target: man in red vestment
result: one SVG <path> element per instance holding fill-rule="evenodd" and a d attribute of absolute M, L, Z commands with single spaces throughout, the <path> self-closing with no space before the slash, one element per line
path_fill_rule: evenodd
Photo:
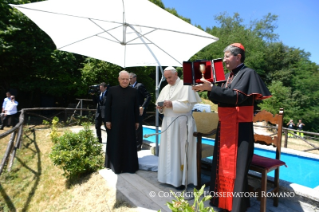
<path fill-rule="evenodd" d="M 201 91 L 210 91 L 208 97 L 213 103 L 218 104 L 219 123 L 216 137 L 212 168 L 210 190 L 212 197 L 210 204 L 229 211 L 246 211 L 250 204 L 249 195 L 244 195 L 244 192 L 248 192 L 248 180 L 247 175 L 252 159 L 254 147 L 253 125 L 254 101 L 271 97 L 271 94 L 257 73 L 244 65 L 245 55 L 245 49 L 243 45 L 239 43 L 235 43 L 228 46 L 224 49 L 224 57 L 223 61 L 230 72 L 225 77 L 228 81 L 220 86 L 213 84 L 203 79 L 203 84 L 194 86 L 192 90 Z"/>

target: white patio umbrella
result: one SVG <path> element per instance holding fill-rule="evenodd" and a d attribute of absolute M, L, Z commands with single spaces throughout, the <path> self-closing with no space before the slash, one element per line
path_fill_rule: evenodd
<path fill-rule="evenodd" d="M 46 1 L 19 5 L 10 5 L 21 11 L 49 35 L 59 50 L 75 53 L 98 59 L 116 64 L 122 67 L 143 66 L 182 66 L 182 61 L 188 60 L 192 56 L 204 47 L 213 42 L 219 39 L 180 19 L 147 0 L 50 0 Z"/>
<path fill-rule="evenodd" d="M 158 67 L 165 66 L 182 66 L 182 62 L 187 60 L 204 47 L 219 39 L 180 19 L 147 0 L 50 0 L 47 1 L 11 6 L 18 9 L 33 21 L 45 32 L 49 35 L 59 50 L 75 53 L 98 59 L 116 64 L 122 67 L 143 66 L 154 66 Z M 158 96 L 160 83 L 158 76 L 158 68 L 156 68 L 156 99 Z M 158 113 L 156 113 L 156 126 L 158 129 Z M 158 144 L 158 136 L 156 140 Z"/>
<path fill-rule="evenodd" d="M 109 62 L 123 67 L 144 66 L 156 66 L 156 99 L 158 96 L 160 84 L 158 76 L 158 67 L 165 66 L 182 66 L 182 62 L 187 60 L 204 47 L 218 40 L 218 38 L 207 33 L 173 15 L 147 0 L 50 0 L 46 1 L 19 5 L 10 5 L 26 15 L 45 32 L 49 35 L 59 50 L 75 53 Z M 158 113 L 156 110 L 156 132 L 158 132 Z M 156 138 L 156 151 L 158 155 L 158 135 Z"/>

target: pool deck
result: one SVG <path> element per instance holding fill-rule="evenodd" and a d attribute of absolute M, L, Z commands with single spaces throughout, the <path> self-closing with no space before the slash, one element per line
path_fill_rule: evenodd
<path fill-rule="evenodd" d="M 159 183 L 157 179 L 157 164 L 156 166 L 157 157 L 151 154 L 149 148 L 152 144 L 146 145 L 143 146 L 144 150 L 138 152 L 140 167 L 147 170 L 140 170 L 133 174 L 126 173 L 117 175 L 107 168 L 99 171 L 100 175 L 105 179 L 107 185 L 114 188 L 117 192 L 116 194 L 118 199 L 122 199 L 130 203 L 138 211 L 170 211 L 166 204 L 167 202 L 171 202 L 175 198 L 169 194 L 170 191 L 176 192 L 180 192 L 170 185 Z M 272 212 L 286 212 L 312 211 L 319 212 L 319 188 L 312 189 L 307 187 L 280 180 L 280 191 L 282 195 L 286 194 L 286 197 L 280 197 L 278 207 L 274 207 L 272 198 L 267 198 L 267 211 Z M 247 211 L 249 212 L 260 211 L 260 203 L 256 197 L 251 197 L 251 206 Z M 249 176 L 249 184 L 256 188 L 260 187 L 260 181 L 258 178 Z M 301 152 L 294 150 L 283 149 L 283 151 L 304 156 L 309 156 L 308 153 Z M 202 173 L 202 183 L 210 180 L 209 174 L 204 171 Z M 106 133 L 102 131 L 103 135 L 103 151 L 105 151 L 106 145 Z M 193 191 L 193 186 L 189 185 L 187 190 L 189 193 Z M 222 211 L 216 207 L 213 207 L 216 212 Z M 194 199 L 190 199 L 188 203 L 193 204 Z M 204 203 L 206 208 L 209 206 L 208 201 Z M 209 187 L 205 187 L 205 190 L 208 194 Z M 79 131 L 75 129 L 71 131 Z M 96 129 L 92 128 L 93 132 Z M 272 186 L 269 184 L 268 188 Z"/>

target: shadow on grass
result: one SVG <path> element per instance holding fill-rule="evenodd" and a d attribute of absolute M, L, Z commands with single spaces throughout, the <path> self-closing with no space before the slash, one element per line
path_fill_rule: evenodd
<path fill-rule="evenodd" d="M 36 141 L 36 138 L 35 131 L 31 129 L 30 134 L 25 134 L 25 138 L 29 139 L 29 141 L 31 141 L 24 145 L 25 148 L 29 148 L 29 146 L 33 144 L 35 148 L 35 152 L 33 149 L 33 153 L 37 156 L 37 170 L 34 170 L 26 165 L 26 163 L 22 161 L 19 157 L 16 156 L 16 160 L 20 163 L 22 167 L 24 167 L 32 173 L 34 174 L 34 176 L 32 182 L 33 184 L 31 190 L 28 195 L 28 197 L 23 206 L 21 210 L 22 211 L 27 211 L 30 203 L 37 188 L 40 180 L 40 177 L 42 173 L 41 161 L 40 154 L 40 150 Z M 6 192 L 0 184 L 0 192 L 2 196 L 5 201 L 6 205 L 10 211 L 16 211 L 15 205 L 14 204 L 10 198 L 6 193 Z M 10 175 L 14 174 L 14 171 L 8 173 L 9 177 L 5 177 L 9 180 L 10 176 Z M 24 186 L 29 186 L 31 183 L 31 181 L 29 185 L 28 183 Z M 15 172 L 19 171 L 19 169 L 15 171 Z"/>
<path fill-rule="evenodd" d="M 6 204 L 10 210 L 11 211 L 16 211 L 16 209 L 11 199 L 7 194 L 3 188 L 1 184 L 0 185 L 0 191 L 1 195 L 3 198 Z M 4 203 L 1 203 L 0 207 L 0 211 L 4 211 L 4 206 L 2 204 Z"/>
<path fill-rule="evenodd" d="M 66 188 L 69 189 L 76 185 L 80 185 L 85 183 L 88 182 L 91 176 L 91 174 L 94 172 L 89 172 L 91 173 L 87 173 L 76 176 L 73 176 L 73 177 L 66 180 L 65 183 Z"/>

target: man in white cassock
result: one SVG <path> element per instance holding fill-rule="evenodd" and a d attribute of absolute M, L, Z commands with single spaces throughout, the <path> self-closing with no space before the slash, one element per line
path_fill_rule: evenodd
<path fill-rule="evenodd" d="M 195 104 L 201 102 L 199 95 L 193 90 L 191 86 L 184 86 L 182 80 L 178 77 L 176 69 L 170 66 L 164 70 L 164 76 L 168 84 L 162 90 L 156 102 L 157 108 L 161 114 L 164 114 L 164 118 L 162 124 L 162 131 L 160 145 L 158 171 L 158 182 L 169 184 L 174 186 L 178 189 L 184 189 L 186 173 L 187 169 L 187 183 L 197 185 L 196 145 L 196 137 L 193 136 L 193 133 L 196 128 L 195 122 L 192 116 L 192 109 Z M 164 102 L 162 106 L 160 106 L 160 102 Z M 186 151 L 188 160 L 186 161 Z M 187 146 L 188 141 L 188 151 L 186 150 Z"/>

